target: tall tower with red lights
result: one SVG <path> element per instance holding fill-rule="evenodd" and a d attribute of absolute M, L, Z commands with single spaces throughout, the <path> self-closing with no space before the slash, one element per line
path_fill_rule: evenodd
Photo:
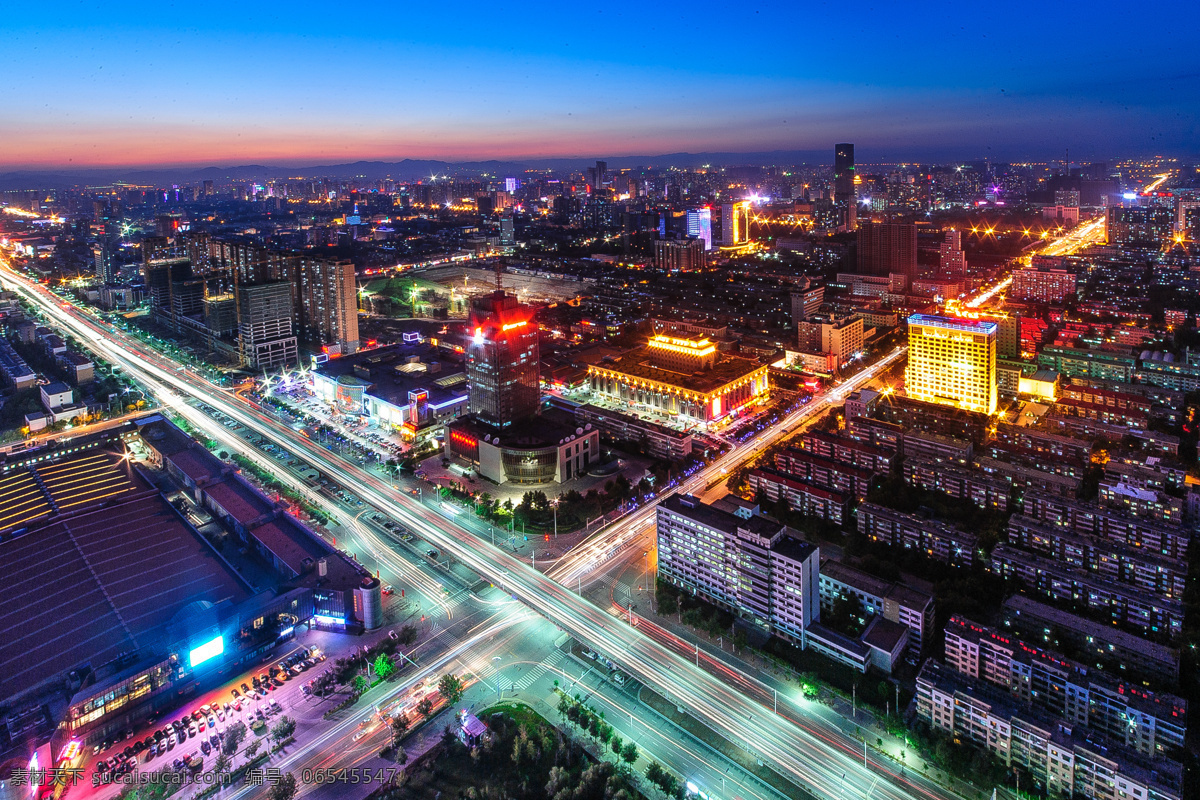
<path fill-rule="evenodd" d="M 470 342 L 467 351 L 468 409 L 480 421 L 502 428 L 537 413 L 540 401 L 538 327 L 529 308 L 519 302 L 516 297 L 497 290 L 473 300 L 469 318 Z"/>

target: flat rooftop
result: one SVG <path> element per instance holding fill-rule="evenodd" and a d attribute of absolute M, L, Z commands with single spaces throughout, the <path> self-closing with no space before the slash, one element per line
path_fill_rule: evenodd
<path fill-rule="evenodd" d="M 0 671 L 0 697 L 18 694 L 70 669 L 85 665 L 99 667 L 120 655 L 156 643 L 164 627 L 181 608 L 194 601 L 239 603 L 250 594 L 247 586 L 176 513 L 154 488 L 142 488 L 34 527 L 29 532 L 0 543 L 0 561 L 6 568 L 6 601 L 0 609 Z"/>
<path fill-rule="evenodd" d="M 712 368 L 694 373 L 681 373 L 655 366 L 651 363 L 652 357 L 649 347 L 641 347 L 612 361 L 595 365 L 595 369 L 609 370 L 636 378 L 655 381 L 702 394 L 707 394 L 765 367 L 752 360 L 720 354 Z"/>
<path fill-rule="evenodd" d="M 55 514 L 68 514 L 79 508 L 135 491 L 137 480 L 135 474 L 121 455 L 109 450 L 92 450 L 64 460 L 16 466 L 0 475 L 0 532 L 18 528 Z"/>

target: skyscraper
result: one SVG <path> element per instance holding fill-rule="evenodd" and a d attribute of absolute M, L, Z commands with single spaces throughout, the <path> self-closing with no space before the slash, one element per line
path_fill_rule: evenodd
<path fill-rule="evenodd" d="M 909 353 L 905 379 L 907 396 L 920 400 L 954 405 L 972 411 L 995 414 L 997 403 L 996 355 L 998 328 L 996 323 L 930 315 L 916 314 L 908 318 L 909 336 Z"/>
<path fill-rule="evenodd" d="M 856 174 L 854 155 L 854 145 L 850 143 L 840 143 L 835 145 L 834 170 L 834 200 L 839 203 L 854 204 L 856 200 L 854 179 Z"/>
<path fill-rule="evenodd" d="M 535 414 L 540 404 L 538 327 L 528 307 L 520 304 L 517 298 L 499 290 L 473 300 L 469 320 L 469 330 L 472 336 L 467 352 L 467 374 L 470 412 L 479 420 L 497 427 L 504 427 Z"/>
<path fill-rule="evenodd" d="M 961 246 L 961 232 L 955 229 L 950 229 L 944 232 L 944 239 L 939 248 L 940 259 L 939 264 L 939 279 L 947 279 L 966 277 L 966 264 L 965 255 Z"/>
<path fill-rule="evenodd" d="M 721 207 L 721 246 L 736 246 L 746 243 L 749 239 L 749 213 L 750 203 L 746 201 L 724 202 Z"/>
<path fill-rule="evenodd" d="M 713 250 L 712 219 L 711 208 L 692 209 L 687 212 L 687 233 L 689 237 L 695 237 L 704 241 L 706 250 Z"/>
<path fill-rule="evenodd" d="M 298 344 L 292 328 L 292 289 L 285 281 L 257 284 L 240 284 L 235 287 L 237 306 L 239 345 L 242 359 L 249 368 L 263 370 L 279 368 L 295 363 L 298 358 Z"/>
<path fill-rule="evenodd" d="M 917 265 L 917 242 L 916 225 L 908 223 L 878 223 L 868 222 L 857 229 L 857 250 L 858 272 L 862 274 L 881 276 L 897 273 L 911 277 L 915 276 Z"/>
<path fill-rule="evenodd" d="M 107 241 L 101 241 L 93 244 L 94 273 L 101 284 L 109 284 L 116 282 L 117 270 L 111 246 Z"/>

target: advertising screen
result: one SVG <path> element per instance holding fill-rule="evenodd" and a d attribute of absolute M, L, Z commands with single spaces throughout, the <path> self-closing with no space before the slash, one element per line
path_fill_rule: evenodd
<path fill-rule="evenodd" d="M 212 640 L 197 647 L 191 650 L 189 657 L 189 663 L 193 668 L 223 653 L 224 649 L 223 638 L 219 636 Z"/>

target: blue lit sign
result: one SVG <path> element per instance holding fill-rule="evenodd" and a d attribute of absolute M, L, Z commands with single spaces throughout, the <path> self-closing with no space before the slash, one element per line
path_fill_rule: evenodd
<path fill-rule="evenodd" d="M 223 637 L 217 636 L 216 638 L 191 650 L 189 657 L 189 663 L 193 668 L 217 656 L 221 655 L 224 651 Z"/>

